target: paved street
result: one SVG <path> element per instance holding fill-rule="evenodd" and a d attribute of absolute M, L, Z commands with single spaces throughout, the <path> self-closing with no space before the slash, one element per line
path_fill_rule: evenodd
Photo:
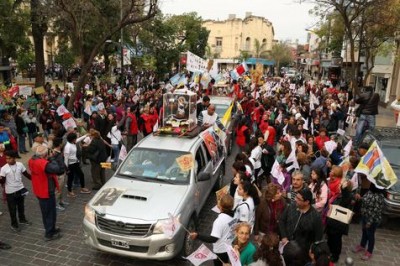
<path fill-rule="evenodd" d="M 147 265 L 191 265 L 187 262 L 179 259 L 164 262 L 137 260 L 113 255 L 94 250 L 83 243 L 82 224 L 84 206 L 93 195 L 79 194 L 77 198 L 68 200 L 70 204 L 65 212 L 59 213 L 58 218 L 58 224 L 64 236 L 59 240 L 47 242 L 43 240 L 44 231 L 38 202 L 30 192 L 26 199 L 26 214 L 28 219 L 33 222 L 32 226 L 24 226 L 21 233 L 17 234 L 10 230 L 10 221 L 7 208 L 4 204 L 0 204 L 0 210 L 3 214 L 0 218 L 0 239 L 12 245 L 12 249 L 8 251 L 0 250 L 0 265 L 75 265 Z M 359 242 L 361 235 L 361 229 L 359 225 L 351 225 L 349 236 L 343 238 L 343 251 L 339 265 L 344 265 L 343 261 L 348 256 L 354 257 L 356 265 L 400 265 L 400 219 L 393 219 L 383 228 L 379 228 L 376 235 L 377 241 L 373 259 L 366 264 L 351 252 L 351 248 Z M 199 218 L 200 232 L 205 233 L 210 233 L 212 223 L 217 215 L 210 210 L 215 204 L 215 195 L 211 195 L 208 200 Z M 90 167 L 85 165 L 83 168 L 89 189 L 91 186 Z M 232 155 L 227 162 L 227 174 L 225 182 L 230 181 L 230 165 L 232 165 Z M 24 155 L 21 162 L 26 162 L 30 155 Z M 23 180 L 29 189 L 31 188 L 29 180 Z M 110 176 L 112 172 L 108 171 L 107 175 Z"/>

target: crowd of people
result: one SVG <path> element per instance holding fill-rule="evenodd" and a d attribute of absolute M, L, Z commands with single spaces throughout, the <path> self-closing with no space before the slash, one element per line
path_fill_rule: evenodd
<path fill-rule="evenodd" d="M 342 236 L 348 233 L 349 225 L 331 218 L 328 214 L 332 204 L 355 210 L 355 218 L 362 221 L 362 239 L 353 252 L 363 252 L 362 259 L 369 260 L 373 253 L 375 231 L 381 220 L 383 193 L 363 175 L 353 172 L 359 161 L 369 148 L 368 144 L 360 142 L 365 126 L 374 127 L 377 110 L 376 96 L 370 88 L 366 88 L 366 95 L 353 100 L 345 90 L 324 87 L 311 81 L 305 81 L 300 84 L 291 84 L 290 80 L 265 78 L 261 84 L 254 85 L 245 80 L 230 82 L 226 93 L 240 103 L 242 109 L 235 113 L 236 123 L 235 132 L 225 132 L 234 135 L 239 151 L 232 166 L 232 180 L 224 195 L 218 198 L 218 207 L 221 212 L 215 221 L 210 235 L 204 235 L 194 232 L 189 236 L 213 244 L 213 251 L 219 256 L 214 265 L 230 262 L 223 243 L 231 242 L 243 265 L 329 265 L 338 261 L 341 254 Z M 24 213 L 24 199 L 26 190 L 22 181 L 22 175 L 32 180 L 33 192 L 38 199 L 42 214 L 46 240 L 54 240 L 61 236 L 60 229 L 56 227 L 56 211 L 64 211 L 67 205 L 66 197 L 72 198 L 100 189 L 106 180 L 105 170 L 100 164 L 108 160 L 117 168 L 121 158 L 120 153 L 123 145 L 127 153 L 137 143 L 138 139 L 152 133 L 158 124 L 162 122 L 163 94 L 177 89 L 169 83 L 158 82 L 152 72 L 142 72 L 128 77 L 123 84 L 88 84 L 83 90 L 75 92 L 70 88 L 62 89 L 46 84 L 44 94 L 28 96 L 20 106 L 15 98 L 16 106 L 4 112 L 0 120 L 0 176 L 11 219 L 11 229 L 17 232 L 21 230 L 20 224 L 31 225 Z M 201 126 L 205 116 L 209 116 L 219 129 L 225 130 L 210 102 L 214 80 L 207 85 L 187 84 L 198 96 L 197 110 Z M 355 142 L 359 149 L 346 150 L 343 146 L 346 138 L 337 134 L 338 130 L 352 130 L 356 131 Z M 90 160 L 90 169 L 93 186 L 90 190 L 80 164 L 88 164 Z M 28 152 L 27 143 L 34 155 L 26 166 L 17 161 L 21 154 Z M 62 122 L 72 118 L 77 126 L 66 128 Z M 60 112 L 60 106 L 72 106 L 73 110 Z M 355 103 L 361 104 L 359 110 L 354 110 Z M 0 248 L 10 248 L 5 244 L 0 242 Z"/>

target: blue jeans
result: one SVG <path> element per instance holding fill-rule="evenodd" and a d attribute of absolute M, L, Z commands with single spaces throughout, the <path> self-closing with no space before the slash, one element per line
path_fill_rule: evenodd
<path fill-rule="evenodd" d="M 19 152 L 27 152 L 25 143 L 25 139 L 26 135 L 24 134 L 18 134 L 18 148 Z"/>
<path fill-rule="evenodd" d="M 365 248 L 368 243 L 368 246 L 367 251 L 372 254 L 374 248 L 375 240 L 375 230 L 376 232 L 377 224 L 375 223 L 371 224 L 369 228 L 366 228 L 366 221 L 364 217 L 362 220 L 362 236 L 361 240 L 360 245 L 361 246 Z"/>
<path fill-rule="evenodd" d="M 56 231 L 55 232 L 56 226 L 56 203 L 55 194 L 51 193 L 48 198 L 38 198 L 42 215 L 43 224 L 45 229 L 45 235 L 46 237 L 50 237 L 54 235 Z"/>
<path fill-rule="evenodd" d="M 375 127 L 375 115 L 364 115 L 362 113 L 358 119 L 356 130 L 356 134 L 355 139 L 356 144 L 360 144 L 359 143 L 364 132 L 365 124 L 366 123 L 368 123 L 368 130 L 373 130 Z"/>
<path fill-rule="evenodd" d="M 119 158 L 120 149 L 118 144 L 114 144 L 112 145 L 113 159 L 113 165 L 116 170 L 117 166 L 118 168 Z"/>

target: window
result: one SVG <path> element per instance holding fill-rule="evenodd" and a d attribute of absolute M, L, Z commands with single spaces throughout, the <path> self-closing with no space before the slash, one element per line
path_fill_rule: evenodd
<path fill-rule="evenodd" d="M 222 37 L 216 37 L 216 46 L 218 47 L 222 47 Z"/>
<path fill-rule="evenodd" d="M 249 51 L 251 46 L 251 41 L 250 37 L 247 37 L 245 43 L 245 50 Z"/>
<path fill-rule="evenodd" d="M 264 38 L 262 41 L 262 44 L 265 48 L 267 44 L 267 39 Z"/>
<path fill-rule="evenodd" d="M 195 159 L 197 163 L 197 173 L 195 174 L 199 174 L 203 169 L 204 171 L 205 165 L 205 160 L 204 155 L 202 151 L 201 147 L 197 150 Z"/>

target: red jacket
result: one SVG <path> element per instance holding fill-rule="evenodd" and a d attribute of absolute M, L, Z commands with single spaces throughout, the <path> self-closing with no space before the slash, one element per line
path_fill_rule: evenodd
<path fill-rule="evenodd" d="M 240 147 L 245 147 L 246 143 L 246 136 L 245 132 L 248 128 L 248 127 L 243 125 L 242 127 L 237 129 L 236 132 L 236 144 Z"/>
<path fill-rule="evenodd" d="M 53 174 L 47 174 L 45 171 L 46 165 L 48 164 L 48 160 L 47 159 L 39 158 L 31 158 L 28 162 L 29 168 L 31 172 L 31 178 L 33 191 L 35 195 L 39 198 L 49 198 L 48 178 L 52 178 L 54 180 L 56 188 L 59 190 L 59 186 L 57 177 Z"/>
<path fill-rule="evenodd" d="M 130 127 L 128 133 L 130 135 L 137 135 L 138 133 L 138 125 L 136 115 L 132 113 L 128 113 L 127 116 L 128 117 L 131 119 Z"/>
<path fill-rule="evenodd" d="M 328 136 L 325 136 L 323 139 L 321 136 L 318 136 L 315 138 L 315 142 L 319 150 L 322 150 L 323 146 L 324 148 L 324 143 L 330 140 Z"/>

